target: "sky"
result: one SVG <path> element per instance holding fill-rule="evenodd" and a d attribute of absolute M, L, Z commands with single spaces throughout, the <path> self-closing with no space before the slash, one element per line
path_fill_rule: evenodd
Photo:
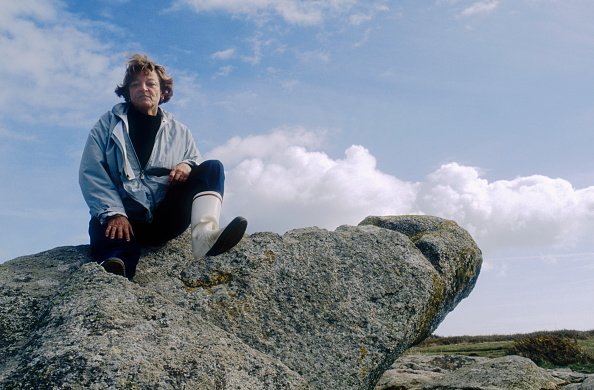
<path fill-rule="evenodd" d="M 484 263 L 475 290 L 438 326 L 437 335 L 486 335 L 561 329 L 594 330 L 594 92 L 594 1 L 582 0 L 148 0 L 141 2 L 128 0 L 7 0 L 0 2 L 0 162 L 0 262 L 62 246 L 87 244 L 88 210 L 78 187 L 78 166 L 88 132 L 100 116 L 121 100 L 112 92 L 122 80 L 128 56 L 143 52 L 165 67 L 175 80 L 174 98 L 162 106 L 190 128 L 204 158 L 219 158 L 225 165 L 227 179 L 222 221 L 241 215 L 249 219 L 248 233 L 316 226 L 327 229 L 356 224 L 369 215 L 427 214 L 454 220 L 470 232 L 483 252 Z"/>

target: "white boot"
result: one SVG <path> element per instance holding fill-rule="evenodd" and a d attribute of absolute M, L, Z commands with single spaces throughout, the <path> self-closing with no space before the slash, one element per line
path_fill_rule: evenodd
<path fill-rule="evenodd" d="M 241 217 L 237 217 L 226 226 L 225 229 L 219 229 L 219 220 L 222 203 L 222 198 L 219 193 L 211 191 L 198 193 L 195 197 L 192 204 L 191 221 L 192 248 L 194 258 L 198 259 L 204 256 L 215 256 L 227 251 L 236 245 L 242 238 L 245 232 L 247 225 L 247 221 Z"/>

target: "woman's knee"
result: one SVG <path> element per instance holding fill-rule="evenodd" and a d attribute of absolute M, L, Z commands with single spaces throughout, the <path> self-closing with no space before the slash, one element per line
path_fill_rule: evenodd
<path fill-rule="evenodd" d="M 192 181 L 192 186 L 196 193 L 204 191 L 215 191 L 223 195 L 224 191 L 224 186 L 225 176 L 223 164 L 218 160 L 206 160 L 197 166 L 193 167 L 189 181 Z"/>
<path fill-rule="evenodd" d="M 215 176 L 224 175 L 224 167 L 221 161 L 217 160 L 206 160 L 194 168 L 198 169 L 201 173 Z"/>
<path fill-rule="evenodd" d="M 105 226 L 100 224 L 96 218 L 92 218 L 89 224 L 90 246 L 92 258 L 99 263 L 108 258 L 113 257 L 117 257 L 127 262 L 137 263 L 141 252 L 140 247 L 135 237 L 133 237 L 131 241 L 116 238 L 112 239 L 105 236 Z"/>

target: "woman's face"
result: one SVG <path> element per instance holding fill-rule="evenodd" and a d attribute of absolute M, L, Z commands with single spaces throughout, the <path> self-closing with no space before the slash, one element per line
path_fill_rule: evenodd
<path fill-rule="evenodd" d="M 158 107 L 161 97 L 160 81 L 156 71 L 149 72 L 151 73 L 143 72 L 138 73 L 130 84 L 129 89 L 130 101 L 137 110 L 148 115 L 156 115 L 158 111 Z"/>

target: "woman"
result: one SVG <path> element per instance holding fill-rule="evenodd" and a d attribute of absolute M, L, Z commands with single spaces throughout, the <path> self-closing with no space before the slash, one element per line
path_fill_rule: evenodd
<path fill-rule="evenodd" d="M 215 160 L 203 161 L 188 128 L 174 119 L 171 114 L 158 106 L 170 100 L 173 94 L 173 79 L 167 75 L 164 67 L 156 64 L 144 55 L 135 54 L 129 59 L 123 83 L 114 91 L 126 101 L 116 105 L 99 119 L 90 132 L 82 157 L 79 174 L 79 183 L 91 214 L 89 229 L 92 257 L 109 272 L 133 279 L 141 251 L 141 245 L 160 245 L 181 234 L 191 224 L 192 246 L 194 258 L 218 255 L 234 247 L 244 235 L 248 221 L 238 216 L 224 229 L 219 229 L 219 219 L 224 190 L 224 172 L 222 164 Z"/>

